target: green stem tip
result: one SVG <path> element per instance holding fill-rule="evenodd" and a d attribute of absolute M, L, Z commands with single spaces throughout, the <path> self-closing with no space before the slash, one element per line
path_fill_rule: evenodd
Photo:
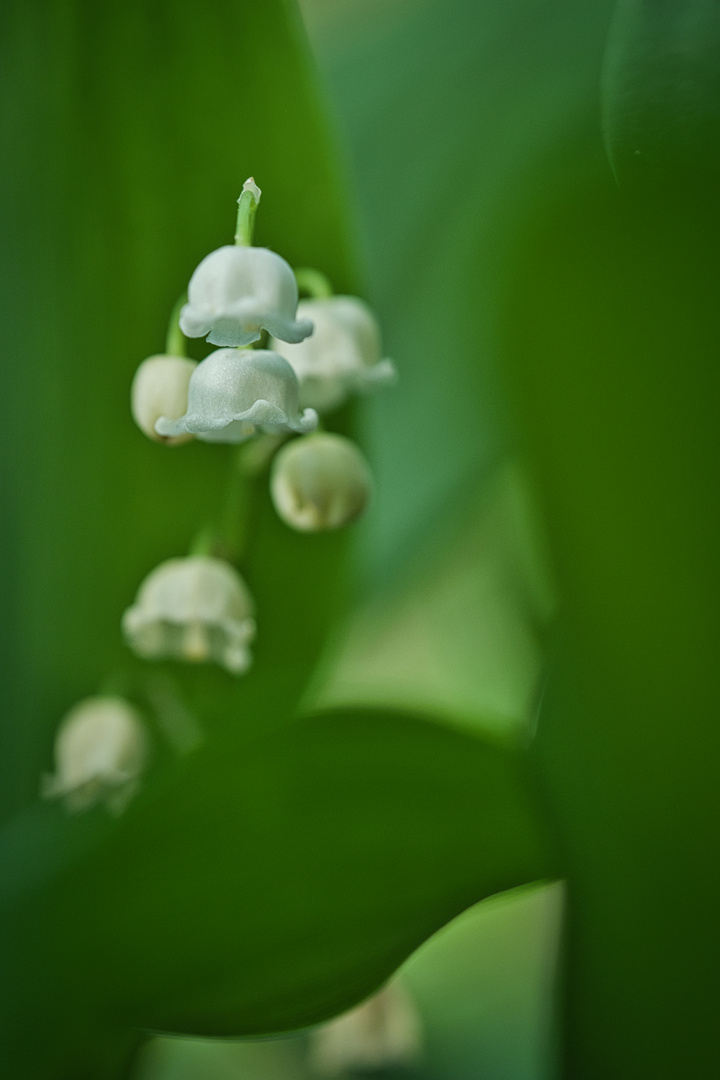
<path fill-rule="evenodd" d="M 238 200 L 238 209 L 235 242 L 236 246 L 252 246 L 255 215 L 261 196 L 261 191 L 251 176 L 244 184 L 242 192 Z"/>

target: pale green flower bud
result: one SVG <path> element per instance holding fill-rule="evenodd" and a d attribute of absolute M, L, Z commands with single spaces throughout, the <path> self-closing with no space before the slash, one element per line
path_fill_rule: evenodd
<path fill-rule="evenodd" d="M 214 345 L 242 347 L 259 340 L 262 328 L 282 341 L 299 342 L 312 333 L 312 323 L 306 319 L 296 319 L 298 292 L 296 280 L 291 267 L 282 257 L 265 248 L 227 245 L 211 253 L 198 265 L 189 282 L 188 302 L 180 312 L 180 328 L 187 337 L 204 337 Z"/>
<path fill-rule="evenodd" d="M 164 415 L 156 422 L 156 431 L 161 435 L 174 437 L 184 432 L 191 432 L 205 441 L 241 442 L 255 434 L 258 427 L 274 432 L 283 431 L 304 432 L 313 431 L 317 424 L 317 414 L 311 409 L 299 412 L 297 378 L 290 364 L 276 353 L 264 350 L 238 350 L 229 348 L 215 351 L 197 366 L 189 381 L 187 413 L 174 421 Z"/>
<path fill-rule="evenodd" d="M 141 584 L 134 604 L 124 612 L 122 627 L 127 643 L 134 652 L 146 659 L 170 658 L 196 663 L 214 661 L 234 675 L 241 675 L 252 663 L 249 646 L 255 635 L 252 599 L 242 578 L 232 566 L 223 560 L 202 555 L 166 560 L 153 570 Z"/>
<path fill-rule="evenodd" d="M 42 793 L 45 798 L 62 798 L 70 811 L 86 809 L 101 801 L 113 812 L 121 812 L 136 791 L 148 757 L 148 744 L 143 724 L 137 711 L 124 700 L 116 697 L 90 697 L 76 704 L 62 720 L 56 736 L 54 751 L 56 773 L 43 778 Z"/>
<path fill-rule="evenodd" d="M 341 1076 L 353 1072 L 367 1072 L 373 1070 L 384 1070 L 416 1064 L 422 1054 L 422 1038 L 420 1020 L 413 1002 L 397 982 L 389 985 L 359 1006 L 313 1031 L 310 1037 L 310 1062 L 313 1072 L 325 1076 Z"/>
<path fill-rule="evenodd" d="M 313 335 L 302 343 L 289 345 L 278 341 L 271 341 L 271 347 L 287 359 L 294 368 L 300 382 L 300 402 L 303 407 L 311 407 L 322 413 L 337 407 L 350 395 L 392 384 L 397 379 L 393 362 L 383 358 L 379 326 L 369 306 L 358 298 L 347 296 L 334 296 L 301 301 L 297 313 L 312 320 L 315 327 Z"/>
<path fill-rule="evenodd" d="M 274 505 L 280 517 L 291 527 L 300 531 L 319 531 L 337 528 L 355 521 L 364 510 L 372 491 L 372 476 L 369 466 L 357 446 L 348 439 L 337 434 L 319 433 L 292 442 L 283 448 L 274 459 L 271 480 L 271 494 Z"/>
<path fill-rule="evenodd" d="M 140 429 L 151 439 L 164 442 L 170 445 L 183 443 L 193 438 L 192 433 L 184 432 L 174 437 L 163 437 L 155 431 L 155 424 L 162 415 L 174 421 L 186 412 L 190 377 L 197 366 L 196 362 L 185 357 L 166 355 L 154 355 L 143 361 L 137 369 L 131 388 L 131 409 L 133 418 Z"/>

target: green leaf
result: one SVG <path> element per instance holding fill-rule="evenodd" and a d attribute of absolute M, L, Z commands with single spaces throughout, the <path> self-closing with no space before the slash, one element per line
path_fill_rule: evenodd
<path fill-rule="evenodd" d="M 539 810 L 520 755 L 419 719 L 396 713 L 349 711 L 312 717 L 251 743 L 210 743 L 132 805 L 109 838 L 52 882 L 4 912 L 12 1000 L 5 1002 L 20 1047 L 47 1011 L 51 1025 L 62 1028 L 68 1014 L 83 1017 L 89 1028 L 115 1016 L 129 1027 L 219 1035 L 254 1035 L 293 1029 L 328 1018 L 372 992 L 425 938 L 481 897 L 555 873 Z"/>
<path fill-rule="evenodd" d="M 569 884 L 566 1065 L 569 1076 L 628 1078 L 706 1077 L 715 1070 L 720 887 L 717 863 L 720 746 L 718 665 L 720 590 L 720 369 L 717 362 L 720 316 L 716 300 L 720 263 L 720 219 L 716 190 L 655 190 L 652 201 L 620 196 L 610 176 L 588 173 L 581 184 L 560 187 L 526 233 L 507 328 L 508 357 L 516 375 L 516 392 L 546 506 L 564 605 L 564 627 L 538 725 L 538 759 L 567 853 Z"/>

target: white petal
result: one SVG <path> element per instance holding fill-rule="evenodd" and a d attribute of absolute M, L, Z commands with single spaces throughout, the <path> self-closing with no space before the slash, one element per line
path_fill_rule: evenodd
<path fill-rule="evenodd" d="M 266 350 L 250 350 L 220 349 L 210 354 L 195 370 L 190 381 L 187 414 L 175 421 L 162 417 L 156 422 L 156 429 L 160 434 L 173 436 L 185 431 L 197 434 L 218 433 L 232 425 L 232 436 L 211 435 L 208 441 L 241 441 L 253 434 L 256 427 L 265 427 L 275 431 L 287 430 L 301 432 L 313 431 L 317 424 L 317 415 L 311 410 L 299 411 L 297 378 L 290 364 L 276 353 Z"/>
<path fill-rule="evenodd" d="M 315 326 L 313 335 L 299 344 L 289 345 L 277 340 L 271 340 L 271 346 L 291 363 L 300 381 L 300 402 L 323 413 L 340 405 L 349 394 L 389 384 L 394 378 L 394 368 L 390 360 L 381 360 L 381 342 L 379 326 L 369 306 L 357 297 L 335 296 L 319 299 L 300 301 L 297 315 L 311 319 Z"/>
<path fill-rule="evenodd" d="M 274 460 L 271 481 L 271 495 L 278 514 L 288 525 L 300 531 L 318 531 L 339 528 L 357 519 L 365 508 L 372 490 L 372 477 L 368 464 L 357 446 L 343 436 L 327 433 L 319 433 L 290 443 L 279 452 Z"/>
<path fill-rule="evenodd" d="M 131 411 L 136 424 L 151 439 L 161 441 L 161 435 L 155 431 L 155 423 L 162 416 L 174 420 L 186 413 L 188 396 L 188 386 L 192 374 L 197 365 L 195 361 L 182 357 L 166 355 L 150 356 L 140 364 L 134 377 L 131 389 Z M 193 436 L 183 431 L 170 442 L 185 442 Z"/>
<path fill-rule="evenodd" d="M 225 664 L 223 657 L 228 644 L 246 646 L 254 635 L 253 602 L 243 580 L 236 570 L 225 561 L 207 556 L 191 556 L 166 561 L 154 569 L 141 584 L 134 605 L 126 611 L 122 622 L 123 632 L 130 647 L 146 659 L 167 657 L 194 662 L 204 662 L 210 660 Z M 249 655 L 244 662 L 243 671 L 250 665 Z"/>
<path fill-rule="evenodd" d="M 260 329 L 266 329 L 283 340 L 300 341 L 312 331 L 312 325 L 306 320 L 296 321 L 298 297 L 295 277 L 289 264 L 277 254 L 264 248 L 236 246 L 225 246 L 209 254 L 199 265 L 191 277 L 188 289 L 188 303 L 181 312 L 180 327 L 190 337 L 207 336 L 209 342 L 222 346 L 242 347 L 258 339 Z"/>

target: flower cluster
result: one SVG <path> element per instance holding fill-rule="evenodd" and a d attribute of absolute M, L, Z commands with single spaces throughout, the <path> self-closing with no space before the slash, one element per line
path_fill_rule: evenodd
<path fill-rule="evenodd" d="M 279 518 L 293 530 L 310 533 L 346 527 L 363 513 L 372 491 L 372 473 L 359 448 L 346 436 L 317 429 L 322 418 L 354 395 L 395 381 L 393 362 L 383 358 L 378 323 L 368 306 L 359 297 L 335 296 L 323 273 L 312 268 L 296 271 L 276 252 L 252 246 L 253 223 L 261 192 L 250 178 L 240 196 L 235 244 L 221 247 L 201 260 L 171 315 L 165 353 L 150 356 L 139 365 L 131 386 L 131 416 L 150 440 L 173 447 L 193 440 L 240 445 L 256 439 L 254 455 L 243 446 L 237 485 L 270 464 L 270 494 Z M 233 677 L 246 673 L 252 664 L 250 648 L 256 633 L 253 598 L 237 568 L 224 556 L 243 557 L 236 536 L 214 536 L 202 525 L 188 556 L 167 559 L 148 573 L 122 617 L 122 631 L 129 648 L 142 659 L 198 663 L 213 662 Z M 60 723 L 55 742 L 55 772 L 43 779 L 42 795 L 61 799 L 71 812 L 102 803 L 115 813 L 123 809 L 137 789 L 149 750 L 144 725 L 135 707 L 119 697 L 95 697 L 79 702 Z M 186 338 L 204 338 L 216 348 L 199 362 L 186 356 Z"/>
<path fill-rule="evenodd" d="M 278 253 L 251 244 L 253 220 L 261 194 L 253 179 L 247 180 L 240 198 L 235 244 L 222 247 L 205 256 L 191 276 L 187 293 L 172 314 L 166 354 L 149 357 L 139 367 L 132 384 L 132 415 L 148 438 L 174 445 L 193 440 L 240 445 L 259 436 L 274 436 L 276 443 L 300 435 L 278 451 L 272 467 L 271 496 L 279 517 L 292 528 L 306 533 L 340 528 L 356 520 L 364 510 L 372 489 L 371 471 L 358 447 L 344 436 L 316 431 L 321 417 L 342 405 L 351 395 L 394 382 L 393 362 L 383 357 L 378 323 L 367 304 L 355 296 L 334 296 L 326 278 L 317 270 L 294 271 Z M 123 618 L 123 632 L 130 647 L 141 657 L 216 662 L 234 675 L 246 671 L 251 661 L 249 646 L 255 631 L 250 594 L 234 567 L 207 554 L 164 562 L 149 574 Z M 184 356 L 184 337 L 203 337 L 217 348 L 198 363 Z M 310 296 L 300 301 L 298 279 Z"/>
<path fill-rule="evenodd" d="M 195 439 L 207 442 L 239 444 L 265 434 L 279 441 L 301 435 L 278 452 L 272 468 L 271 495 L 280 518 L 294 530 L 309 532 L 340 528 L 354 521 L 364 510 L 372 488 L 371 472 L 358 447 L 344 437 L 324 432 L 315 434 L 320 415 L 334 410 L 353 394 L 394 381 L 393 363 L 383 358 L 377 320 L 360 298 L 330 295 L 329 282 L 317 271 L 305 271 L 305 282 L 319 284 L 319 294 L 299 302 L 298 280 L 290 265 L 276 252 L 251 246 L 252 224 L 261 193 L 251 178 L 240 195 L 236 243 L 214 250 L 201 261 L 189 280 L 187 299 L 173 311 L 166 354 L 151 356 L 139 366 L 131 391 L 133 419 L 148 437 L 172 446 Z M 242 674 L 251 664 L 249 646 L 255 634 L 253 604 L 245 583 L 232 565 L 208 552 L 166 561 L 149 573 L 121 624 L 129 646 L 141 657 L 215 662 L 232 674 Z M 184 356 L 184 337 L 204 337 L 217 348 L 198 363 Z"/>

